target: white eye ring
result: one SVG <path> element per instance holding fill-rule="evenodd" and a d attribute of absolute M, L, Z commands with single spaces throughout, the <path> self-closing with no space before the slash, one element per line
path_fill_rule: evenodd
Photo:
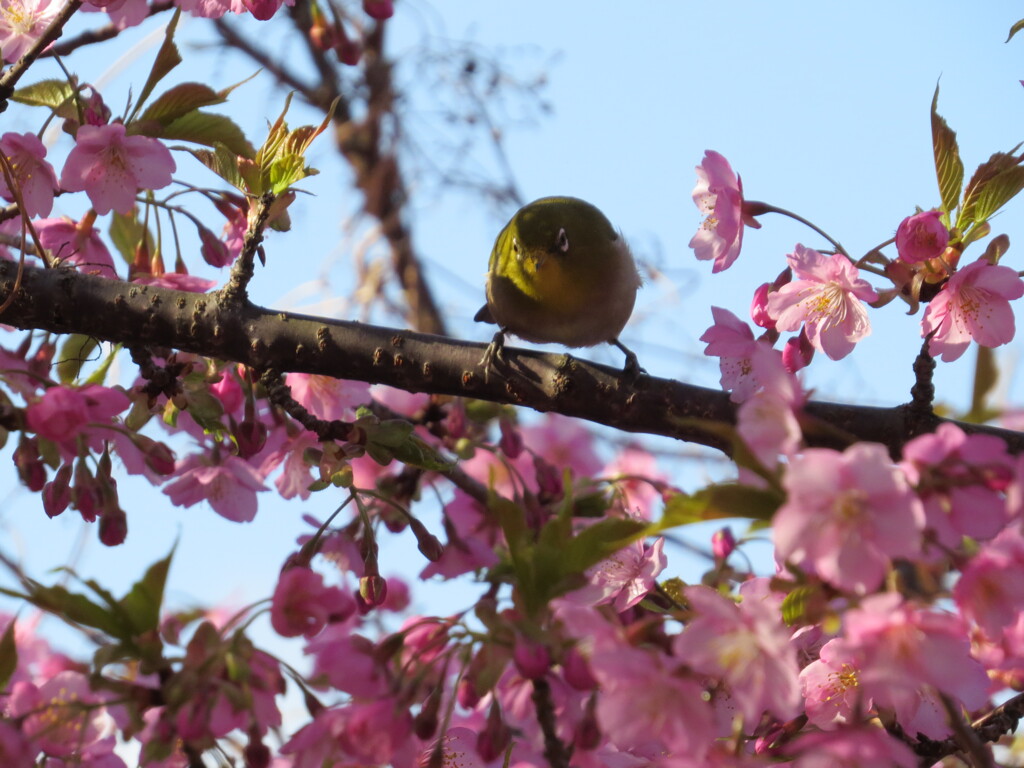
<path fill-rule="evenodd" d="M 519 252 L 519 246 L 518 239 L 515 237 L 512 238 L 511 246 L 513 251 L 518 254 Z"/>
<path fill-rule="evenodd" d="M 560 228 L 557 239 L 557 244 L 560 250 L 564 253 L 568 251 L 569 247 L 569 241 L 566 233 L 564 228 Z"/>

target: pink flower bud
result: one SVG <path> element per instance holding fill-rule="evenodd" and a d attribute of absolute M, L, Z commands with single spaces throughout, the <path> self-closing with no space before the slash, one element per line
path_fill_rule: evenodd
<path fill-rule="evenodd" d="M 714 532 L 712 536 L 712 551 L 716 561 L 722 562 L 726 560 L 736 548 L 736 541 L 730 527 L 727 526 Z"/>
<path fill-rule="evenodd" d="M 538 488 L 541 493 L 556 497 L 560 497 L 563 491 L 561 471 L 551 464 L 538 456 L 534 456 L 533 460 Z"/>
<path fill-rule="evenodd" d="M 71 499 L 70 483 L 72 474 L 72 465 L 67 463 L 60 467 L 53 480 L 45 485 L 42 491 L 44 510 L 48 516 L 52 518 L 62 513 L 67 507 Z"/>
<path fill-rule="evenodd" d="M 591 671 L 589 664 L 576 647 L 572 646 L 565 653 L 562 660 L 563 674 L 565 681 L 576 690 L 585 691 L 593 690 L 597 685 L 597 681 Z"/>
<path fill-rule="evenodd" d="M 359 595 L 368 607 L 377 607 L 384 603 L 387 593 L 387 584 L 386 579 L 378 575 L 368 575 L 360 578 L 359 585 Z"/>
<path fill-rule="evenodd" d="M 205 262 L 211 266 L 220 268 L 226 266 L 232 262 L 232 255 L 225 244 L 210 230 L 205 227 L 200 227 L 199 230 L 201 245 L 200 253 Z"/>
<path fill-rule="evenodd" d="M 108 123 L 112 114 L 110 109 L 106 106 L 100 94 L 90 86 L 89 89 L 89 95 L 83 100 L 83 115 L 87 125 L 97 126 L 104 125 Z"/>
<path fill-rule="evenodd" d="M 922 212 L 906 218 L 899 225 L 896 235 L 896 245 L 900 260 L 913 264 L 936 258 L 945 250 L 949 240 L 949 232 L 941 220 L 942 212 L 933 210 Z"/>
<path fill-rule="evenodd" d="M 363 0 L 363 8 L 366 13 L 373 18 L 379 20 L 384 20 L 390 18 L 394 13 L 394 8 L 392 0 Z"/>
<path fill-rule="evenodd" d="M 767 310 L 768 296 L 772 286 L 768 283 L 764 283 L 756 289 L 751 305 L 750 311 L 753 322 L 760 327 L 770 330 L 774 329 L 776 325 L 775 320 L 770 317 Z"/>
<path fill-rule="evenodd" d="M 268 427 L 261 421 L 245 419 L 237 425 L 233 431 L 238 447 L 238 454 L 242 459 L 247 459 L 259 453 L 266 444 L 268 433 Z"/>
<path fill-rule="evenodd" d="M 118 507 L 105 510 L 100 516 L 99 537 L 102 543 L 107 546 L 116 546 L 122 544 L 126 538 L 127 532 L 127 521 L 125 513 Z"/>
<path fill-rule="evenodd" d="M 456 699 L 458 704 L 465 709 L 469 710 L 474 709 L 482 697 L 476 692 L 475 685 L 471 677 L 463 677 L 459 682 L 456 691 Z"/>
<path fill-rule="evenodd" d="M 801 329 L 800 335 L 787 340 L 783 347 L 782 354 L 782 362 L 788 372 L 795 373 L 808 365 L 814 354 L 814 348 L 806 335 L 805 329 Z"/>
<path fill-rule="evenodd" d="M 19 475 L 23 483 L 33 492 L 38 492 L 42 490 L 46 482 L 47 477 L 45 468 L 39 456 L 38 447 L 38 442 L 36 438 L 27 438 L 23 436 L 14 452 L 13 459 Z"/>
<path fill-rule="evenodd" d="M 523 448 L 523 438 L 510 419 L 502 417 L 499 421 L 500 436 L 499 446 L 504 454 L 510 459 L 516 459 L 521 455 Z"/>
<path fill-rule="evenodd" d="M 511 731 L 502 718 L 501 712 L 496 702 L 493 702 L 489 710 L 485 727 L 478 735 L 477 744 L 477 751 L 482 759 L 488 763 L 498 758 L 503 754 L 511 739 Z"/>
<path fill-rule="evenodd" d="M 356 41 L 350 40 L 345 31 L 343 26 L 339 25 L 336 30 L 338 39 L 334 47 L 335 52 L 340 62 L 349 66 L 355 66 L 360 60 L 362 53 L 362 46 Z"/>
<path fill-rule="evenodd" d="M 521 635 L 517 635 L 513 653 L 513 659 L 517 669 L 524 678 L 532 680 L 542 678 L 546 675 L 551 663 L 551 657 L 546 645 Z"/>

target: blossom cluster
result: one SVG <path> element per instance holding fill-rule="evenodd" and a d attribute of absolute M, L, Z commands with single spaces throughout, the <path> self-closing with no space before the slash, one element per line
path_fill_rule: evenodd
<path fill-rule="evenodd" d="M 576 421 L 552 414 L 530 422 L 506 407 L 300 373 L 280 376 L 182 351 L 131 349 L 138 376 L 119 384 L 107 376 L 118 351 L 41 335 L 0 347 L 0 413 L 18 477 L 50 518 L 77 513 L 109 547 L 126 542 L 130 521 L 117 489 L 125 473 L 147 481 L 171 506 L 203 506 L 235 524 L 257 521 L 261 494 L 328 501 L 339 509 L 296 541 L 267 600 L 246 608 L 175 611 L 163 602 L 170 557 L 157 563 L 120 599 L 87 579 L 88 595 L 22 578 L 18 596 L 41 613 L 0 619 L 0 765 L 121 768 L 130 742 L 144 767 L 177 768 L 201 764 L 205 753 L 259 768 L 344 766 L 582 768 L 918 765 L 921 760 L 988 750 L 985 719 L 1024 677 L 1024 463 L 995 434 L 951 422 L 893 444 L 816 439 L 801 372 L 819 351 L 831 361 L 846 358 L 871 331 L 870 311 L 898 297 L 921 314 L 920 332 L 929 355 L 954 362 L 973 344 L 996 348 L 1014 337 L 1012 302 L 1024 295 L 1024 282 L 993 246 L 973 260 L 962 257 L 990 225 L 965 201 L 956 217 L 947 202 L 905 217 L 886 246 L 856 260 L 829 236 L 819 250 L 796 243 L 777 277 L 754 289 L 749 323 L 725 307 L 712 307 L 713 325 L 701 336 L 735 407 L 735 423 L 715 425 L 732 443 L 737 476 L 694 492 L 681 489 L 642 443 L 615 444 L 614 456 Z M 281 119 L 258 151 L 231 133 L 180 137 L 180 118 L 210 119 L 199 109 L 224 95 L 187 82 L 116 118 L 94 87 L 73 82 L 47 105 L 71 145 L 58 164 L 35 133 L 0 135 L 0 191 L 13 213 L 0 223 L 6 259 L 26 254 L 107 279 L 206 292 L 216 283 L 190 275 L 181 257 L 169 271 L 147 217 L 183 215 L 171 186 L 178 167 L 167 137 L 216 147 L 191 152 L 234 190 L 195 190 L 225 221 L 219 236 L 195 218 L 198 255 L 212 268 L 251 264 L 261 226 L 284 225 L 303 150 L 316 128 L 288 132 Z M 721 154 L 707 151 L 692 198 L 705 218 L 689 245 L 717 274 L 740 258 L 745 230 L 778 208 L 745 199 L 740 178 Z M 438 616 L 415 611 L 411 587 L 382 553 L 381 539 L 394 533 L 416 539 L 420 580 L 472 582 L 481 595 Z M 6 62 L 27 61 L 60 9 L 53 0 L 12 0 L 0 8 L 0 53 Z M 312 3 L 306 33 L 313 48 L 351 66 L 362 57 L 362 24 Z M 670 566 L 678 527 L 727 517 L 756 520 L 748 533 L 721 525 L 695 546 L 705 570 L 687 583 Z M 57 653 L 37 631 L 37 616 L 49 611 L 86 630 L 98 649 L 87 662 Z M 262 22 L 276 16 L 282 0 L 176 0 L 175 7 L 202 18 L 245 13 Z M 119 29 L 139 23 L 152 8 L 141 0 L 93 0 L 85 10 L 105 12 Z M 100 223 L 107 216 L 139 235 L 121 250 L 127 268 L 120 276 Z M 276 656 L 252 640 L 255 622 L 294 645 L 303 665 Z M 58 194 L 89 201 L 79 220 L 50 217 Z M 392 0 L 362 0 L 360 11 L 375 27 L 395 12 Z M 748 557 L 766 539 L 773 546 L 769 566 L 754 568 Z"/>

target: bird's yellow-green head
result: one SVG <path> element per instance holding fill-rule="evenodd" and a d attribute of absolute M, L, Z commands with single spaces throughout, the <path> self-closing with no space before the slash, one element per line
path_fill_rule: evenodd
<path fill-rule="evenodd" d="M 477 319 L 498 323 L 501 328 L 530 341 L 561 343 L 571 347 L 588 346 L 616 339 L 631 314 L 640 280 L 633 258 L 624 240 L 598 208 L 580 199 L 569 197 L 545 197 L 520 208 L 498 236 L 490 257 L 487 291 L 488 305 L 478 313 Z"/>

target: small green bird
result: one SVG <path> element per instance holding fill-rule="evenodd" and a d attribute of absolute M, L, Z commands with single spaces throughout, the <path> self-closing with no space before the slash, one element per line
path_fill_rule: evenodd
<path fill-rule="evenodd" d="M 585 347 L 607 342 L 619 347 L 626 355 L 625 372 L 636 376 L 641 370 L 636 355 L 616 338 L 630 318 L 641 279 L 628 245 L 598 208 L 580 199 L 569 197 L 543 197 L 521 208 L 497 236 L 490 258 L 487 285 L 487 304 L 476 313 L 474 320 L 500 326 L 481 362 L 486 369 L 495 358 L 501 358 L 506 331 L 528 341 L 543 343 L 555 342 L 570 347 Z"/>

